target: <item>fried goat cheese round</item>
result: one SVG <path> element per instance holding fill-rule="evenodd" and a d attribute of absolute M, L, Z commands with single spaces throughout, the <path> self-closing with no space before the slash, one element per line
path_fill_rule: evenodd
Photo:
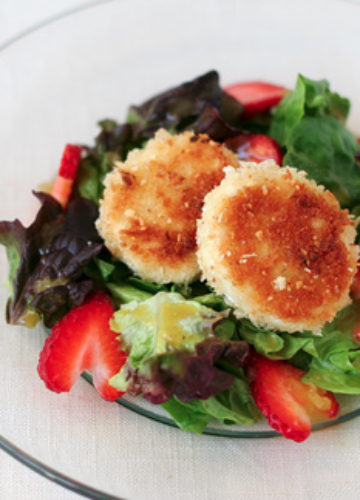
<path fill-rule="evenodd" d="M 189 131 L 174 136 L 161 128 L 144 148 L 131 151 L 125 162 L 116 164 L 115 168 L 106 176 L 104 195 L 100 205 L 100 214 L 97 223 L 97 228 L 107 247 L 113 255 L 122 260 L 139 276 L 146 280 L 158 283 L 189 283 L 198 277 L 200 273 L 196 255 L 196 221 L 200 216 L 205 195 L 224 179 L 224 167 L 230 165 L 237 168 L 239 162 L 236 155 L 224 146 L 211 140 L 206 134 L 196 135 Z"/>
<path fill-rule="evenodd" d="M 236 316 L 249 318 L 254 324 L 262 327 L 290 332 L 310 330 L 319 334 L 322 326 L 335 317 L 336 313 L 350 302 L 349 293 L 350 286 L 356 272 L 358 248 L 354 243 L 356 232 L 347 210 L 342 210 L 333 194 L 306 177 L 306 173 L 289 167 L 279 167 L 272 161 L 266 161 L 259 164 L 240 162 L 240 167 L 236 171 L 230 167 L 220 185 L 206 196 L 197 235 L 199 264 L 204 277 L 213 287 L 218 294 L 223 295 L 228 304 L 234 307 Z"/>

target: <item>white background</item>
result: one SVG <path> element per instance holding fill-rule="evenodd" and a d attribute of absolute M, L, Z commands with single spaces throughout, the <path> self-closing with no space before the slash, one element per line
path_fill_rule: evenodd
<path fill-rule="evenodd" d="M 58 500 L 56 499 L 68 500 L 79 499 L 79 496 L 51 482 L 35 473 L 12 458 L 0 450 L 0 500 Z M 55 15 L 71 9 L 88 3 L 80 0 L 2 0 L 0 3 L 0 46 L 4 43 L 23 32 L 25 30 Z"/>

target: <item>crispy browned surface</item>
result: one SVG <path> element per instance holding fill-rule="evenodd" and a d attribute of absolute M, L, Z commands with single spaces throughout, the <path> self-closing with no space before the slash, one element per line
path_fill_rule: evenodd
<path fill-rule="evenodd" d="M 334 305 L 349 288 L 349 284 L 354 273 L 354 260 L 340 236 L 346 226 L 351 225 L 347 212 L 339 209 L 330 193 L 320 193 L 311 189 L 305 184 L 291 182 L 286 188 L 283 181 L 281 187 L 275 182 L 265 188 L 261 186 L 246 187 L 241 191 L 241 195 L 228 198 L 224 203 L 222 213 L 222 223 L 226 230 L 222 232 L 221 251 L 225 255 L 224 264 L 231 272 L 232 279 L 235 285 L 240 287 L 251 283 L 251 298 L 259 305 L 259 309 L 282 319 L 297 322 L 316 320 L 326 322 L 334 313 Z M 280 291 L 273 282 L 279 277 L 285 278 L 285 287 Z"/>
<path fill-rule="evenodd" d="M 148 259 L 179 263 L 179 260 L 196 249 L 196 219 L 200 216 L 204 195 L 222 180 L 223 174 L 221 165 L 212 172 L 211 167 L 211 159 L 207 158 L 200 149 L 194 149 L 183 156 L 182 162 L 198 162 L 199 168 L 194 164 L 195 173 L 191 176 L 181 175 L 168 169 L 175 168 L 180 165 L 167 165 L 161 162 L 152 162 L 150 167 L 153 171 L 154 179 L 148 179 L 149 186 L 141 186 L 138 179 L 134 176 L 132 184 L 125 184 L 120 191 L 112 193 L 116 200 L 114 207 L 114 216 L 131 207 L 138 207 L 144 204 L 144 198 L 147 198 L 146 202 L 147 206 L 143 216 L 132 218 L 127 228 L 122 231 L 123 236 L 123 244 L 143 258 Z M 203 171 L 201 162 L 208 162 L 209 171 Z M 188 154 L 193 155 L 189 161 Z"/>
<path fill-rule="evenodd" d="M 126 261 L 130 258 L 129 265 L 137 272 L 147 278 L 147 267 L 161 266 L 166 271 L 167 266 L 173 269 L 178 269 L 180 274 L 189 271 L 192 266 L 193 278 L 199 272 L 195 254 L 196 246 L 196 219 L 200 217 L 204 196 L 224 178 L 223 167 L 230 164 L 236 166 L 238 162 L 235 155 L 219 144 L 212 141 L 205 135 L 195 136 L 189 132 L 174 137 L 162 131 L 144 150 L 131 153 L 127 161 L 119 165 L 117 175 L 112 173 L 107 180 L 101 212 L 99 228 L 110 251 Z M 159 281 L 177 281 L 172 275 L 168 280 L 159 277 Z M 186 278 L 178 281 L 190 281 Z M 188 271 L 183 265 L 189 266 Z"/>

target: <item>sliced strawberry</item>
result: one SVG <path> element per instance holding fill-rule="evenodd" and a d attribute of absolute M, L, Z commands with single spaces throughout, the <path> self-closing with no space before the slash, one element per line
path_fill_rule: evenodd
<path fill-rule="evenodd" d="M 278 165 L 282 164 L 283 155 L 280 147 L 275 140 L 265 135 L 259 134 L 241 134 L 232 138 L 228 139 L 225 143 L 227 147 L 238 154 L 239 159 L 244 161 L 261 162 L 267 159 L 273 159 Z"/>
<path fill-rule="evenodd" d="M 250 374 L 251 389 L 256 404 L 267 419 L 270 426 L 287 438 L 300 442 L 306 439 L 310 434 L 312 423 L 318 422 L 326 418 L 332 418 L 337 416 L 339 405 L 331 392 L 321 389 L 311 383 L 304 384 L 301 380 L 305 372 L 296 368 L 284 361 L 274 361 L 256 354 L 251 365 Z"/>
<path fill-rule="evenodd" d="M 64 150 L 59 170 L 59 175 L 65 178 L 74 180 L 79 162 L 80 158 L 81 151 L 81 147 L 71 144 L 67 144 Z"/>
<path fill-rule="evenodd" d="M 279 103 L 288 92 L 288 90 L 283 87 L 260 81 L 252 81 L 248 82 L 242 82 L 227 86 L 224 90 L 242 103 L 244 107 L 244 116 L 249 117 L 258 113 L 262 113 L 267 111 Z"/>
<path fill-rule="evenodd" d="M 356 325 L 353 332 L 354 338 L 357 343 L 359 343 L 360 341 L 360 325 Z"/>
<path fill-rule="evenodd" d="M 67 144 L 65 147 L 61 161 L 59 171 L 51 192 L 52 196 L 64 207 L 65 207 L 70 197 L 72 191 L 73 185 L 80 159 L 82 148 L 78 146 Z"/>
<path fill-rule="evenodd" d="M 119 349 L 118 334 L 110 329 L 109 323 L 114 311 L 113 304 L 109 296 L 102 292 L 95 292 L 81 305 L 69 311 L 52 329 L 51 334 L 47 339 L 40 355 L 38 367 L 38 373 L 49 389 L 56 392 L 68 392 L 84 370 L 92 370 L 94 386 L 104 399 L 113 401 L 123 394 L 108 384 L 108 380 L 120 370 L 126 359 L 125 353 Z"/>
<path fill-rule="evenodd" d="M 359 261 L 358 264 L 357 272 L 354 277 L 353 281 L 350 288 L 351 294 L 355 300 L 360 300 L 360 270 Z"/>

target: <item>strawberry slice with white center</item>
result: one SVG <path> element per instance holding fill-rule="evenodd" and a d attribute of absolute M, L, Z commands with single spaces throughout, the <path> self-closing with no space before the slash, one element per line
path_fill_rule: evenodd
<path fill-rule="evenodd" d="M 283 157 L 281 149 L 275 140 L 263 134 L 240 134 L 225 141 L 225 145 L 230 149 L 236 153 L 241 161 L 246 161 L 259 163 L 268 159 L 273 159 L 276 163 L 276 164 L 281 166 Z"/>
<path fill-rule="evenodd" d="M 80 160 L 82 148 L 78 146 L 70 144 L 66 144 L 61 161 L 59 171 L 51 192 L 51 195 L 65 208 L 71 195 L 75 178 Z"/>
<path fill-rule="evenodd" d="M 287 438 L 300 442 L 304 440 L 310 435 L 311 425 L 327 418 L 333 418 L 337 415 L 339 406 L 333 394 L 329 391 L 324 390 L 311 383 L 305 383 L 301 381 L 305 372 L 284 361 L 274 361 L 259 355 L 254 355 L 249 372 L 252 393 L 256 404 L 268 421 L 270 426 Z"/>
<path fill-rule="evenodd" d="M 82 373 L 87 370 L 92 370 L 94 387 L 105 400 L 114 401 L 123 394 L 108 384 L 108 380 L 119 372 L 126 359 L 126 354 L 119 349 L 118 333 L 111 330 L 109 323 L 114 311 L 114 307 L 111 298 L 103 292 L 94 292 L 83 304 L 69 311 L 52 329 L 51 334 L 47 339 L 40 355 L 38 367 L 38 373 L 49 389 L 56 392 L 68 392 Z"/>
<path fill-rule="evenodd" d="M 244 117 L 250 117 L 258 113 L 264 113 L 279 103 L 288 92 L 288 90 L 281 86 L 275 85 L 261 81 L 249 81 L 247 82 L 242 82 L 227 86 L 224 90 L 243 104 L 244 108 Z"/>

